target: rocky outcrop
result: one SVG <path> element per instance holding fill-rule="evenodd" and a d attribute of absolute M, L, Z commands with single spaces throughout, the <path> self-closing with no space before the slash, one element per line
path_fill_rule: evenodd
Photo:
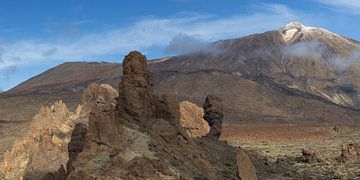
<path fill-rule="evenodd" d="M 124 60 L 122 81 L 119 87 L 119 95 L 116 107 L 109 102 L 92 110 L 89 119 L 89 129 L 85 139 L 84 151 L 80 152 L 72 163 L 71 172 L 68 179 L 191 179 L 196 178 L 219 179 L 238 179 L 236 159 L 237 150 L 212 138 L 205 137 L 196 139 L 190 138 L 180 123 L 181 114 L 179 110 L 179 105 L 172 97 L 166 96 L 157 97 L 152 92 L 152 78 L 147 67 L 146 57 L 138 52 L 131 52 Z"/>
<path fill-rule="evenodd" d="M 114 105 L 115 107 L 116 100 L 115 100 L 118 96 L 119 95 L 117 91 L 110 85 L 106 84 L 100 84 L 93 83 L 88 86 L 84 91 L 82 97 L 80 105 L 77 107 L 76 112 L 76 122 L 74 122 L 74 124 L 81 123 L 85 123 L 83 124 L 87 125 L 91 110 L 95 109 L 104 105 L 108 103 Z"/>
<path fill-rule="evenodd" d="M 302 156 L 299 158 L 298 159 L 299 162 L 310 163 L 317 163 L 322 161 L 318 158 L 317 153 L 310 150 L 306 149 L 302 149 Z"/>
<path fill-rule="evenodd" d="M 23 138 L 16 141 L 13 145 L 12 149 L 5 154 L 3 166 L 1 166 L 1 170 L 5 176 L 6 179 L 40 179 L 45 176 L 49 172 L 56 172 L 62 164 L 66 169 L 66 164 L 69 158 L 67 150 L 71 135 L 73 115 L 62 101 L 58 101 L 53 106 L 41 108 L 38 114 L 34 118 L 27 133 Z"/>
<path fill-rule="evenodd" d="M 23 178 L 31 180 L 34 179 L 65 179 L 73 160 L 83 148 L 83 142 L 87 129 L 87 125 L 91 110 L 100 106 L 105 102 L 115 103 L 115 98 L 118 94 L 111 86 L 103 84 L 102 85 L 92 84 L 85 90 L 82 98 L 82 102 L 78 107 L 75 113 L 70 112 L 65 104 L 61 101 L 56 102 L 52 107 L 42 107 L 38 113 L 33 119 L 30 125 L 28 132 L 24 135 L 22 139 L 17 140 L 13 145 L 12 149 L 5 154 L 4 161 L 0 168 L 6 179 L 19 179 Z"/>
<path fill-rule="evenodd" d="M 192 103 L 188 101 L 184 101 L 179 104 L 180 110 L 180 122 L 182 126 L 190 137 L 194 138 L 196 137 L 200 137 L 204 136 L 209 133 L 210 128 L 207 122 L 203 119 L 204 113 L 202 108 L 197 106 L 197 105 Z"/>
<path fill-rule="evenodd" d="M 358 143 L 347 143 L 349 144 L 344 144 L 342 145 L 341 154 L 339 158 L 340 161 L 342 162 L 353 161 L 358 159 L 360 155 L 360 147 Z"/>
<path fill-rule="evenodd" d="M 223 103 L 221 98 L 217 96 L 213 95 L 208 95 L 206 98 L 204 105 L 203 103 L 204 114 L 204 118 L 208 123 L 211 128 L 210 131 L 207 135 L 208 136 L 213 137 L 217 139 L 219 139 L 219 138 L 221 134 L 223 119 Z"/>

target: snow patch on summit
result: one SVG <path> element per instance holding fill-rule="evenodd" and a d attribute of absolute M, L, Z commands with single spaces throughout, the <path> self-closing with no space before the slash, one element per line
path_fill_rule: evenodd
<path fill-rule="evenodd" d="M 297 34 L 301 33 L 307 35 L 305 34 L 310 34 L 316 32 L 316 33 L 331 37 L 338 37 L 340 36 L 336 34 L 325 29 L 317 27 L 306 26 L 299 22 L 291 22 L 284 27 L 280 29 L 279 30 L 282 36 L 284 41 L 289 44 L 290 44 Z"/>

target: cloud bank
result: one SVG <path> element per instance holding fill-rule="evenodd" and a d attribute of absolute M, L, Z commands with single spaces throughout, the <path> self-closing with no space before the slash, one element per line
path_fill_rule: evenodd
<path fill-rule="evenodd" d="M 321 60 L 321 59 L 325 60 L 334 66 L 335 70 L 339 72 L 346 70 L 353 65 L 360 65 L 360 47 L 355 48 L 350 54 L 346 56 L 342 56 L 335 54 L 323 43 L 319 41 L 315 40 L 311 41 L 309 41 L 296 43 L 282 48 L 282 52 L 285 57 L 289 57 L 304 58 L 310 60 Z"/>
<path fill-rule="evenodd" d="M 287 46 L 282 49 L 284 55 L 286 56 L 302 58 L 310 59 L 315 60 L 322 58 L 329 53 L 328 49 L 325 44 L 324 44 L 319 41 L 314 40 L 314 41 L 301 42 Z"/>

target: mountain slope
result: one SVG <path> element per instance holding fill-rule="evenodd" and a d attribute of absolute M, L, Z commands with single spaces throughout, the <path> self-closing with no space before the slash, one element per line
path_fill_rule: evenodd
<path fill-rule="evenodd" d="M 306 92 L 323 98 L 334 103 L 350 107 L 358 107 L 358 103 L 357 90 L 359 86 L 359 76 L 357 75 L 360 71 L 356 56 L 359 51 L 359 43 L 335 34 L 323 29 L 305 26 L 299 23 L 291 23 L 286 26 L 278 30 L 253 35 L 241 38 L 215 42 L 210 49 L 216 49 L 217 53 L 209 53 L 205 51 L 190 55 L 178 56 L 158 65 L 155 70 L 189 72 L 207 69 L 214 69 L 228 73 L 237 74 L 247 79 L 258 81 L 267 78 L 272 79 L 275 83 Z"/>

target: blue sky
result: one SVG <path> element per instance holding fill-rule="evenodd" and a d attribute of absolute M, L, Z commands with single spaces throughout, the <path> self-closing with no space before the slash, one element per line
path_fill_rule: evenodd
<path fill-rule="evenodd" d="M 169 50 L 169 45 L 177 44 L 179 48 L 183 42 L 188 40 L 192 41 L 211 42 L 221 39 L 234 38 L 280 28 L 292 21 L 299 21 L 306 25 L 313 26 L 318 26 L 360 41 L 360 0 L 299 0 L 295 1 L 283 0 L 156 0 L 60 0 L 53 1 L 45 0 L 0 0 L 0 90 L 7 90 L 19 83 L 52 67 L 67 61 L 97 61 L 120 62 L 125 54 L 132 50 L 140 50 L 150 58 L 156 58 L 175 55 L 182 50 Z"/>

